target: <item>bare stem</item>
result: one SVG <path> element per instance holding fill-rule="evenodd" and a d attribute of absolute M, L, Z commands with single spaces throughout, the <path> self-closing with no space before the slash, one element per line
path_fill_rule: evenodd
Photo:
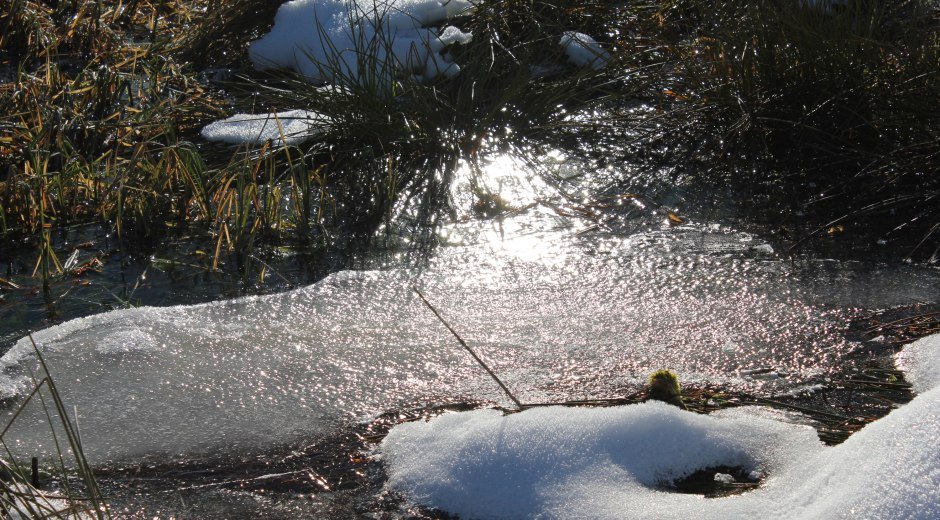
<path fill-rule="evenodd" d="M 502 389 L 521 411 L 525 407 L 512 393 L 508 388 L 487 365 L 467 344 L 455 330 L 441 315 L 437 310 L 425 297 L 415 284 L 412 284 L 412 288 L 423 302 L 446 328 L 451 332 L 461 345 L 486 371 L 491 377 Z"/>

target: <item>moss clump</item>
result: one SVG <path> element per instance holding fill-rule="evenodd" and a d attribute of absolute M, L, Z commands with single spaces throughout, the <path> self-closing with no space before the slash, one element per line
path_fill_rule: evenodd
<path fill-rule="evenodd" d="M 663 369 L 653 373 L 649 378 L 647 386 L 648 394 L 648 399 L 659 400 L 679 407 L 683 409 L 687 409 L 682 399 L 681 392 L 681 388 L 678 377 L 675 373 L 669 370 Z"/>

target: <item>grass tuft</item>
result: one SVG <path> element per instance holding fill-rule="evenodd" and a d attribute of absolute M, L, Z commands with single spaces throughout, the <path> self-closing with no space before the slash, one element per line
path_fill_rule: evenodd
<path fill-rule="evenodd" d="M 472 43 L 448 49 L 462 73 L 429 84 L 396 75 L 396 64 L 386 62 L 388 35 L 361 40 L 356 72 L 338 61 L 320 64 L 338 83 L 318 88 L 293 72 L 256 73 L 248 65 L 246 44 L 270 29 L 277 3 L 255 0 L 100 3 L 15 0 L 0 16 L 0 239 L 9 247 L 25 238 L 36 253 L 36 276 L 54 280 L 60 271 L 51 238 L 54 231 L 92 222 L 109 227 L 132 248 L 142 249 L 169 233 L 186 233 L 214 246 L 214 267 L 285 242 L 325 247 L 342 236 L 346 242 L 366 241 L 395 222 L 422 236 L 445 216 L 454 168 L 460 158 L 473 162 L 496 149 L 537 156 L 546 144 L 586 158 L 628 162 L 618 182 L 629 185 L 637 171 L 668 171 L 736 194 L 753 213 L 779 227 L 793 244 L 854 235 L 869 243 L 884 238 L 915 259 L 936 260 L 940 246 L 938 115 L 940 46 L 938 9 L 926 0 L 887 2 L 852 0 L 840 8 L 767 0 L 745 3 L 678 0 L 615 4 L 594 0 L 560 4 L 538 0 L 485 1 L 454 23 L 474 35 Z M 202 142 L 195 131 L 230 111 L 255 113 L 298 108 L 320 112 L 331 122 L 316 138 L 295 146 L 265 145 L 234 150 Z M 605 68 L 577 67 L 568 61 L 559 42 L 566 30 L 593 35 L 611 56 Z"/>
<path fill-rule="evenodd" d="M 106 519 L 111 517 L 106 503 L 98 487 L 90 465 L 83 452 L 79 432 L 69 415 L 41 354 L 30 336 L 35 355 L 39 363 L 39 374 L 33 376 L 33 389 L 20 404 L 0 433 L 0 446 L 3 454 L 0 460 L 0 509 L 8 518 Z M 51 491 L 42 486 L 36 458 L 32 458 L 30 468 L 24 467 L 8 440 L 7 435 L 22 412 L 30 405 L 40 407 L 49 426 L 52 442 L 57 454 L 56 462 L 44 476 L 54 478 L 57 487 Z"/>

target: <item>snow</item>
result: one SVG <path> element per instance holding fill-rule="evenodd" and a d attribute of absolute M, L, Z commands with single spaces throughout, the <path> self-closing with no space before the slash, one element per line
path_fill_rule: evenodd
<path fill-rule="evenodd" d="M 0 502 L 7 514 L 6 519 L 11 520 L 21 520 L 41 518 L 52 518 L 64 520 L 90 520 L 99 517 L 79 500 L 74 502 L 61 498 L 53 498 L 48 494 L 29 485 L 15 482 L 4 482 L 2 491 L 0 491 Z"/>
<path fill-rule="evenodd" d="M 472 8 L 473 4 L 466 0 L 358 0 L 354 2 L 345 0 L 295 0 L 284 3 L 278 10 L 272 31 L 249 46 L 249 57 L 257 69 L 292 68 L 314 83 L 369 84 L 388 85 L 394 78 L 413 76 L 426 82 L 442 76 L 455 76 L 460 69 L 443 51 L 449 45 L 468 43 L 473 36 L 454 27 L 444 27 L 440 32 L 434 27 Z"/>
<path fill-rule="evenodd" d="M 765 410 L 739 409 L 704 416 L 656 402 L 606 409 L 541 408 L 510 415 L 491 410 L 446 414 L 430 421 L 403 424 L 393 429 L 379 448 L 389 472 L 388 487 L 423 505 L 441 509 L 467 519 L 480 518 L 754 519 L 820 519 L 824 518 L 925 519 L 940 517 L 940 382 L 940 334 L 909 345 L 903 354 L 920 372 L 934 377 L 914 376 L 921 394 L 910 403 L 862 429 L 841 445 L 824 448 L 810 428 L 772 419 Z M 665 492 L 655 487 L 700 469 L 721 465 L 738 466 L 767 476 L 761 488 L 725 499 L 706 500 L 699 496 Z"/>
<path fill-rule="evenodd" d="M 899 353 L 897 363 L 900 369 L 904 370 L 906 380 L 911 383 L 915 392 L 924 393 L 933 388 L 940 386 L 940 338 L 940 334 L 934 334 L 920 339 L 909 345 Z"/>
<path fill-rule="evenodd" d="M 441 77 L 452 78 L 459 74 L 460 68 L 446 51 L 449 46 L 470 43 L 472 35 L 450 25 L 438 30 L 436 26 L 473 8 L 473 4 L 466 0 L 291 0 L 278 9 L 272 31 L 249 46 L 249 57 L 257 70 L 284 68 L 294 69 L 313 83 L 335 83 L 342 87 L 357 85 L 386 90 L 395 79 L 409 77 L 427 83 Z M 238 114 L 204 127 L 201 133 L 206 140 L 232 144 L 261 144 L 270 140 L 276 144 L 297 144 L 318 133 L 326 121 L 322 114 L 301 110 L 260 115 Z"/>
<path fill-rule="evenodd" d="M 589 66 L 596 70 L 603 68 L 610 59 L 609 53 L 600 46 L 592 37 L 582 33 L 571 31 L 566 31 L 562 36 L 559 43 L 563 48 L 569 60 L 574 64 L 582 67 Z"/>
<path fill-rule="evenodd" d="M 202 129 L 201 134 L 206 140 L 230 144 L 261 144 L 270 141 L 276 145 L 291 145 L 298 144 L 322 131 L 323 125 L 328 124 L 328 120 L 324 115 L 302 109 L 283 112 L 253 115 L 249 114 L 237 114 L 229 118 L 211 123 Z"/>

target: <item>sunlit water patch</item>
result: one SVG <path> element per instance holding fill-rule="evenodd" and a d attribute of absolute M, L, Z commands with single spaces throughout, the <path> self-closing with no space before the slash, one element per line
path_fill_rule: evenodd
<path fill-rule="evenodd" d="M 150 518 L 155 511 L 220 517 L 283 509 L 283 516 L 333 516 L 334 507 L 347 512 L 364 498 L 354 493 L 326 494 L 312 502 L 284 502 L 229 488 L 201 491 L 203 467 L 225 466 L 256 480 L 278 472 L 282 461 L 309 456 L 294 454 L 295 447 L 320 442 L 385 412 L 456 402 L 511 402 L 413 293 L 415 284 L 523 402 L 549 402 L 592 397 L 615 397 L 635 391 L 650 372 L 665 367 L 677 371 L 685 383 L 712 382 L 766 394 L 789 391 L 817 382 L 845 369 L 858 345 L 844 336 L 848 322 L 868 310 L 935 300 L 940 291 L 940 272 L 925 267 L 821 260 L 793 262 L 782 258 L 761 238 L 723 225 L 670 216 L 672 209 L 629 193 L 615 194 L 599 202 L 567 180 L 578 174 L 559 154 L 545 161 L 556 176 L 533 175 L 530 166 L 506 158 L 463 169 L 453 195 L 457 209 L 453 222 L 440 229 L 441 246 L 423 268 L 392 263 L 382 269 L 338 272 L 315 284 L 286 293 L 190 306 L 126 309 L 75 320 L 34 334 L 69 410 L 77 416 L 85 450 L 92 463 L 112 468 L 151 464 L 165 479 L 140 493 L 117 491 L 117 504 Z M 8 419 L 32 384 L 29 375 L 37 363 L 26 338 L 0 359 L 0 387 Z M 34 402 L 4 437 L 16 454 L 46 457 L 53 451 L 44 416 Z M 173 498 L 178 472 L 163 471 L 179 459 L 184 465 L 191 504 L 180 509 Z M 476 204 L 495 192 L 501 198 L 483 211 Z"/>
<path fill-rule="evenodd" d="M 846 321 L 872 304 L 887 306 L 931 298 L 940 286 L 935 272 L 910 268 L 881 272 L 865 264 L 791 263 L 779 260 L 751 236 L 718 227 L 688 225 L 628 235 L 598 231 L 588 236 L 558 216 L 522 215 L 504 219 L 460 224 L 461 244 L 443 248 L 428 268 L 337 273 L 312 286 L 282 294 L 182 307 L 128 309 L 75 320 L 34 335 L 69 407 L 77 411 L 87 452 L 93 461 L 128 459 L 154 453 L 212 453 L 220 450 L 257 449 L 335 430 L 343 424 L 388 410 L 451 398 L 509 402 L 413 294 L 413 281 L 493 367 L 521 400 L 531 402 L 614 395 L 631 390 L 652 370 L 668 366 L 688 381 L 707 380 L 763 391 L 783 390 L 832 372 L 855 346 L 842 336 Z M 7 398 L 29 389 L 28 368 L 35 364 L 25 339 L 3 358 L 2 390 Z M 36 412 L 19 418 L 13 432 L 18 449 L 37 454 L 51 449 L 42 438 L 42 416 Z"/>

